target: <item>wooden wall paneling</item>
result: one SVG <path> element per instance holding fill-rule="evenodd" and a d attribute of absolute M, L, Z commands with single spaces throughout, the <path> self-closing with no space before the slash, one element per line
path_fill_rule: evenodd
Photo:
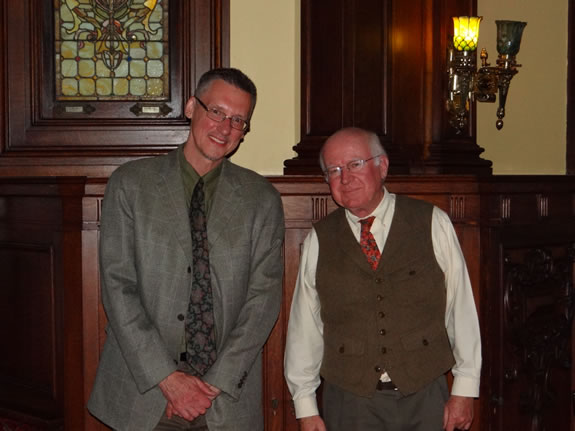
<path fill-rule="evenodd" d="M 212 68 L 229 64 L 229 0 L 170 0 L 170 95 L 168 101 L 145 104 L 165 104 L 171 111 L 165 114 L 134 114 L 130 109 L 137 101 L 86 101 L 96 110 L 90 114 L 66 113 L 65 106 L 79 106 L 83 104 L 55 101 L 54 76 L 52 3 L 41 0 L 25 0 L 17 2 L 1 2 L 0 9 L 5 25 L 0 36 L 6 48 L 0 55 L 2 86 L 2 117 L 0 121 L 5 127 L 0 138 L 0 176 L 43 176 L 70 175 L 109 176 L 117 166 L 131 159 L 165 153 L 186 140 L 188 131 L 188 121 L 183 112 L 183 106 L 192 93 L 201 74 Z"/>
<path fill-rule="evenodd" d="M 82 409 L 84 400 L 81 388 L 82 375 L 81 274 L 80 236 L 81 224 L 81 197 L 83 193 L 83 179 L 0 179 L 0 266 L 2 277 L 0 308 L 0 331 L 7 353 L 0 360 L 0 407 L 3 415 L 17 418 L 46 429 L 58 429 L 63 426 L 70 430 L 83 428 Z"/>
<path fill-rule="evenodd" d="M 575 175 L 575 64 L 575 6 L 574 2 L 570 0 L 568 4 L 568 55 L 567 78 L 567 126 L 566 149 L 566 173 L 569 175 Z M 574 399 L 574 409 L 575 407 L 575 397 Z"/>
<path fill-rule="evenodd" d="M 24 416 L 51 429 L 104 431 L 108 429 L 90 416 L 85 407 L 92 386 L 105 333 L 105 316 L 100 301 L 97 251 L 100 208 L 107 179 L 68 178 L 34 179 L 5 179 L 0 179 L 0 268 L 9 278 L 0 291 L 3 338 L 13 346 L 13 354 L 0 361 L 0 410 Z M 428 200 L 446 211 L 452 220 L 466 259 L 480 316 L 484 361 L 480 399 L 476 402 L 474 430 L 526 429 L 525 415 L 517 415 L 530 393 L 507 377 L 514 351 L 506 351 L 505 335 L 509 327 L 509 317 L 504 312 L 509 292 L 509 264 L 520 265 L 530 261 L 525 257 L 531 249 L 548 249 L 556 260 L 566 259 L 575 241 L 575 179 L 568 177 L 492 177 L 479 180 L 472 176 L 391 176 L 386 184 L 390 191 Z M 284 300 L 278 321 L 264 350 L 265 375 L 263 405 L 267 430 L 297 430 L 291 398 L 283 377 L 283 360 L 286 330 L 303 241 L 314 221 L 319 220 L 336 207 L 322 178 L 313 176 L 270 177 L 282 196 L 286 218 Z M 553 401 L 530 409 L 540 412 L 541 423 L 561 428 L 565 419 L 570 420 L 566 407 L 571 399 L 571 369 L 565 368 L 566 360 L 551 368 L 549 381 L 555 391 Z M 532 294 L 529 310 L 548 323 L 550 299 Z M 43 333 L 35 354 L 43 359 L 30 374 L 28 341 L 37 339 Z M 565 289 L 573 288 L 573 267 L 561 274 Z M 564 351 L 573 346 L 573 337 L 569 334 Z M 548 399 L 548 392 L 540 391 L 541 400 Z M 16 387 L 31 380 L 26 389 Z"/>
<path fill-rule="evenodd" d="M 83 391 L 86 402 L 89 398 L 95 378 L 100 356 L 105 340 L 105 330 L 107 322 L 101 299 L 98 250 L 101 207 L 107 180 L 101 179 L 89 179 L 86 184 L 85 193 L 83 200 L 82 262 L 83 323 L 84 331 L 83 345 L 84 349 L 83 365 L 84 369 Z M 106 431 L 111 429 L 90 414 L 85 406 L 82 410 L 85 422 L 84 431 Z"/>

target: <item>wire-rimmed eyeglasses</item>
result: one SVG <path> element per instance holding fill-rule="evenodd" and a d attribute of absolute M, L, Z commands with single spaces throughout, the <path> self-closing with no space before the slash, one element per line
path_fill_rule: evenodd
<path fill-rule="evenodd" d="M 344 166 L 337 166 L 329 167 L 324 170 L 324 177 L 327 182 L 336 178 L 340 177 L 344 168 L 353 173 L 361 170 L 366 164 L 366 163 L 383 155 L 384 154 L 380 154 L 367 159 L 363 159 L 353 160 L 349 162 Z"/>
<path fill-rule="evenodd" d="M 218 122 L 222 122 L 227 119 L 230 119 L 230 124 L 232 128 L 245 132 L 249 127 L 249 122 L 238 116 L 229 116 L 227 115 L 219 109 L 214 107 L 210 108 L 205 105 L 196 95 L 195 98 L 203 109 L 207 112 L 207 116 L 211 119 Z"/>

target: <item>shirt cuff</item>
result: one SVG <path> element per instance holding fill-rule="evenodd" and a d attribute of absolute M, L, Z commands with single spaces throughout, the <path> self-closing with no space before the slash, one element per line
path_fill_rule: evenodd
<path fill-rule="evenodd" d="M 480 380 L 475 378 L 468 377 L 462 376 L 454 376 L 454 378 L 451 393 L 452 395 L 468 397 L 479 397 L 479 392 Z"/>
<path fill-rule="evenodd" d="M 314 416 L 319 415 L 319 411 L 317 406 L 317 402 L 315 394 L 303 397 L 294 400 L 295 413 L 297 419 L 304 417 Z"/>

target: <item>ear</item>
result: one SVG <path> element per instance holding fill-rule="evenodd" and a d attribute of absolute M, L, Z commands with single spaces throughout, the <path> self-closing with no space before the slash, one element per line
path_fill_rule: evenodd
<path fill-rule="evenodd" d="M 389 164 L 389 160 L 387 156 L 383 155 L 381 156 L 380 157 L 380 164 L 378 165 L 380 172 L 380 173 L 382 180 L 385 180 L 387 176 Z"/>
<path fill-rule="evenodd" d="M 194 96 L 191 96 L 186 103 L 184 113 L 187 118 L 191 119 L 195 108 L 196 106 L 196 100 Z"/>

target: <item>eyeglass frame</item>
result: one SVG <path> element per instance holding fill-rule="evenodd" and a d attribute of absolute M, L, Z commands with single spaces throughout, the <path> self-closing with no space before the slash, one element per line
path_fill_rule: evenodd
<path fill-rule="evenodd" d="M 198 102 L 201 107 L 206 111 L 208 118 L 214 121 L 218 122 L 222 122 L 230 118 L 230 126 L 235 130 L 241 131 L 245 133 L 248 131 L 250 126 L 249 121 L 242 118 L 236 115 L 234 116 L 229 116 L 227 115 L 217 108 L 209 108 L 199 97 L 195 96 L 194 97 Z M 234 119 L 243 121 L 244 127 L 240 129 L 234 126 Z M 211 115 L 217 115 L 215 114 L 214 109 L 224 116 L 220 118 L 211 116 Z"/>
<path fill-rule="evenodd" d="M 341 177 L 344 168 L 346 168 L 348 172 L 357 172 L 362 170 L 366 166 L 367 162 L 377 158 L 385 155 L 384 153 L 371 157 L 367 159 L 357 159 L 349 161 L 345 166 L 334 166 L 327 168 L 323 171 L 325 181 L 329 183 L 330 179 L 342 178 Z M 353 170 L 349 167 L 354 163 L 361 163 L 358 167 Z M 338 172 L 337 175 L 332 176 L 328 175 L 330 170 L 335 170 L 335 172 Z"/>

